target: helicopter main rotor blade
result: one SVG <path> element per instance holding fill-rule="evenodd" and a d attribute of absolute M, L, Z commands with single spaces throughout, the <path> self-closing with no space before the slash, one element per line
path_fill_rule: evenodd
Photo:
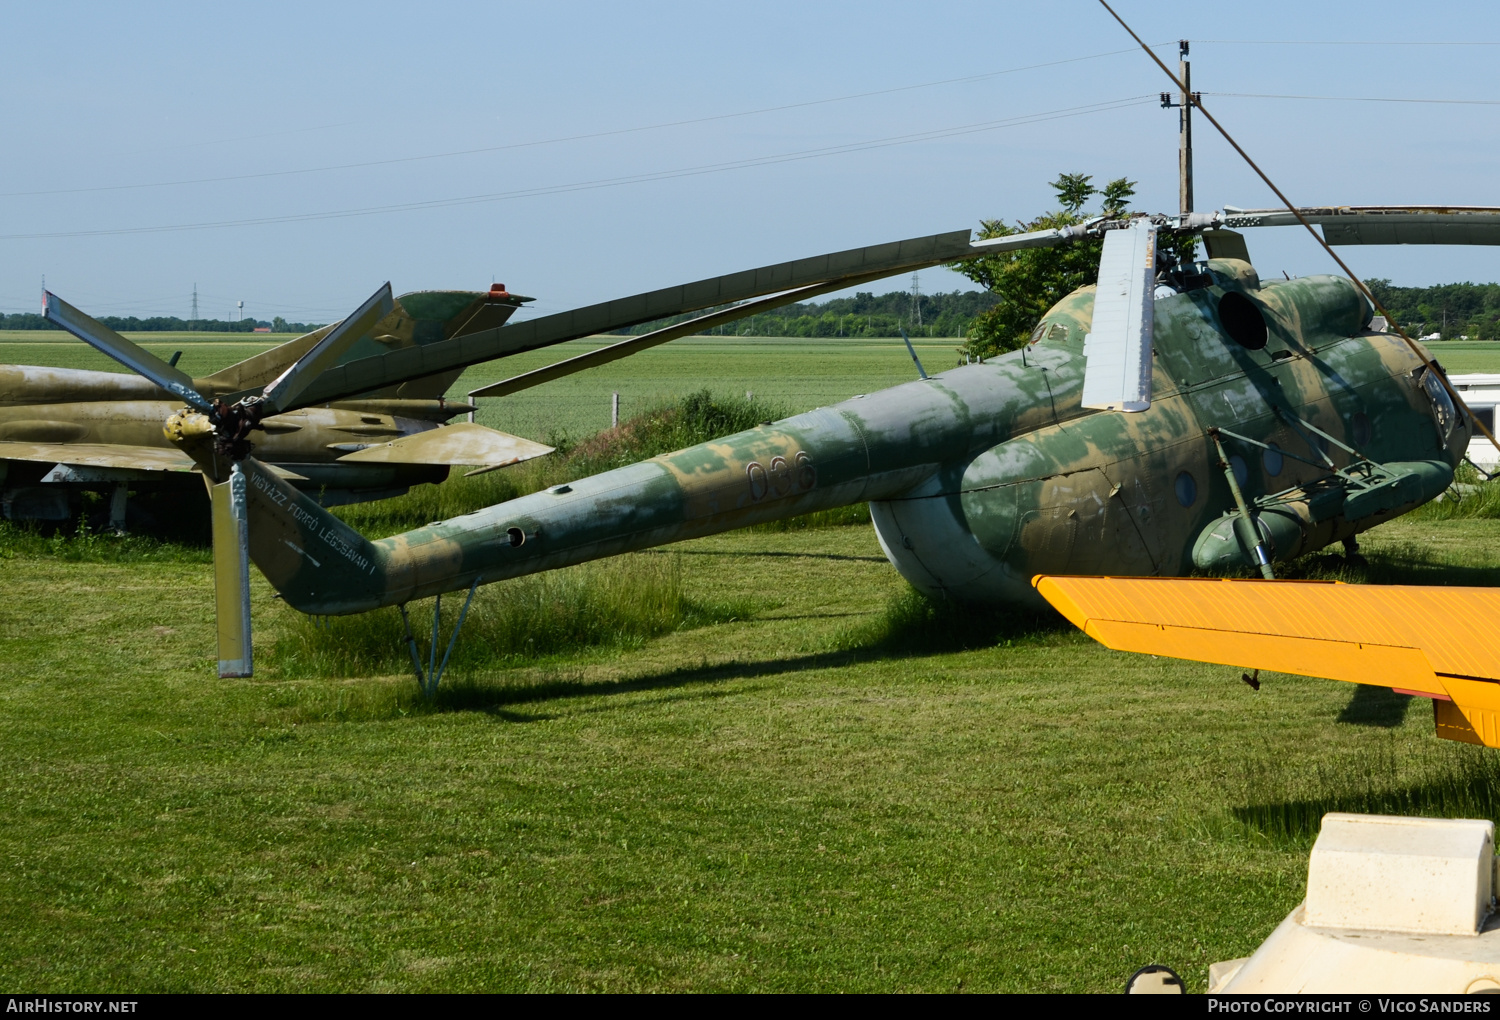
<path fill-rule="evenodd" d="M 830 290 L 945 263 L 1028 247 L 1052 247 L 1085 237 L 1084 227 L 1025 233 L 970 244 L 971 231 L 963 230 L 854 249 L 715 277 L 614 300 L 350 362 L 330 368 L 310 384 L 302 399 L 303 404 L 325 403 L 405 381 L 688 312 L 812 286 L 831 284 Z"/>
<path fill-rule="evenodd" d="M 1297 209 L 1305 220 L 1321 226 L 1325 240 L 1331 245 L 1411 244 L 1470 245 L 1500 245 L 1500 207 L 1349 206 L 1345 207 L 1309 207 Z M 1266 209 L 1248 210 L 1225 206 L 1222 225 L 1231 228 L 1266 226 L 1299 226 L 1297 216 L 1289 209 Z"/>
<path fill-rule="evenodd" d="M 386 282 L 366 301 L 333 329 L 310 350 L 264 388 L 263 397 L 279 412 L 293 410 L 298 406 L 297 399 L 317 377 L 333 365 L 350 346 L 393 310 L 394 302 L 390 283 Z"/>
<path fill-rule="evenodd" d="M 253 673 L 249 581 L 249 540 L 247 522 L 247 479 L 241 464 L 234 463 L 227 480 L 211 487 L 211 506 L 219 677 L 224 678 L 250 677 Z"/>
<path fill-rule="evenodd" d="M 212 409 L 211 403 L 198 393 L 191 377 L 127 339 L 50 292 L 44 292 L 43 313 L 45 318 L 181 399 L 194 408 L 205 413 Z"/>
<path fill-rule="evenodd" d="M 860 277 L 802 288 L 759 300 L 745 302 L 730 308 L 704 315 L 638 336 L 559 362 L 479 388 L 469 393 L 468 397 L 494 397 L 503 396 L 627 357 L 653 347 L 765 311 L 865 282 L 867 278 Z"/>
<path fill-rule="evenodd" d="M 1082 401 L 1083 407 L 1136 412 L 1150 407 L 1154 305 L 1155 253 L 1155 228 L 1147 218 L 1133 219 L 1128 228 L 1108 231 L 1105 235 L 1090 333 L 1085 337 L 1084 352 L 1086 359 Z"/>

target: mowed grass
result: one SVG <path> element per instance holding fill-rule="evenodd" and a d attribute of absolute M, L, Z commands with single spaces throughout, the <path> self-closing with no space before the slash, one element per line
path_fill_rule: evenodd
<path fill-rule="evenodd" d="M 429 704 L 406 672 L 301 681 L 267 665 L 253 681 L 214 678 L 210 568 L 198 561 L 75 562 L 34 546 L 0 563 L 0 984 L 30 990 L 1114 990 L 1143 963 L 1169 963 L 1201 991 L 1208 962 L 1247 954 L 1302 896 L 1308 841 L 1322 810 L 1375 805 L 1428 813 L 1497 805 L 1487 752 L 1434 739 L 1424 703 L 1327 681 L 1267 675 L 1256 694 L 1231 669 L 1109 652 L 1047 616 L 951 613 L 914 603 L 865 526 L 722 535 L 642 556 L 675 560 L 680 596 L 700 605 L 738 607 L 733 619 L 685 620 L 655 637 L 458 671 Z M 1364 549 L 1385 570 L 1413 569 L 1427 580 L 1496 583 L 1500 521 L 1397 521 L 1369 535 Z M 302 624 L 256 580 L 255 613 L 260 658 Z"/>
<path fill-rule="evenodd" d="M 202 550 L 96 537 L 82 543 L 0 534 L 0 984 L 29 991 L 309 990 L 1116 990 L 1138 966 L 1166 962 L 1202 991 L 1208 962 L 1247 955 L 1302 896 L 1308 845 L 1324 810 L 1381 810 L 1500 818 L 1495 753 L 1435 740 L 1426 702 L 1327 681 L 1266 674 L 1254 693 L 1228 668 L 1110 653 L 1047 614 L 964 612 L 914 598 L 865 526 L 732 533 L 622 560 L 607 577 L 588 573 L 493 586 L 469 623 L 466 644 L 434 700 L 420 697 L 386 618 L 356 635 L 363 662 L 312 662 L 329 644 L 255 578 L 258 677 L 242 682 L 215 678 L 211 571 Z M 613 390 L 636 378 L 640 401 L 743 387 L 792 411 L 911 378 L 910 358 L 876 343 L 729 340 L 678 342 L 527 397 L 577 401 L 550 429 L 592 431 Z M 1479 510 L 1411 515 L 1366 535 L 1367 578 L 1490 585 L 1500 582 L 1500 523 Z M 152 347 L 202 374 L 265 347 L 263 343 L 152 337 Z M 0 362 L 111 367 L 80 344 L 0 344 Z M 651 603 L 616 626 L 589 616 L 598 592 Z M 431 602 L 413 605 L 413 626 L 426 653 Z M 516 620 L 549 635 L 541 648 L 516 642 Z M 444 639 L 463 597 L 444 600 Z M 502 472 L 450 485 L 493 484 Z"/>

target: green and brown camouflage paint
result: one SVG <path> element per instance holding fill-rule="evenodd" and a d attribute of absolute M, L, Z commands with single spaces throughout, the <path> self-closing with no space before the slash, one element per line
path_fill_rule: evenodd
<path fill-rule="evenodd" d="M 1207 429 L 1218 427 L 1318 460 L 1306 440 L 1274 410 L 1280 407 L 1384 464 L 1409 467 L 1397 502 L 1365 507 L 1364 517 L 1311 512 L 1312 496 L 1282 509 L 1297 520 L 1274 544 L 1273 559 L 1284 559 L 1367 529 L 1432 498 L 1447 485 L 1468 441 L 1467 423 L 1437 407 L 1421 381 L 1422 363 L 1398 337 L 1370 330 L 1371 309 L 1348 280 L 1330 275 L 1262 283 L 1248 262 L 1210 261 L 1212 284 L 1157 298 L 1152 406 L 1136 414 L 1082 409 L 1083 343 L 1092 319 L 1093 288 L 1078 290 L 1051 309 L 1024 350 L 860 397 L 374 542 L 366 540 L 253 460 L 249 460 L 251 557 L 292 606 L 312 614 L 350 613 L 824 509 L 868 501 L 887 558 L 918 588 L 968 601 L 1038 604 L 1030 579 L 1037 574 L 1181 575 L 1194 569 L 1194 550 L 1235 505 Z M 1318 482 L 1328 471 L 1226 439 L 1248 499 Z M 1269 334 L 1262 350 L 1232 340 L 1218 314 L 1221 300 L 1239 293 L 1261 311 Z M 1231 559 L 1248 564 L 1251 551 L 1235 546 Z M 1335 447 L 1328 452 L 1343 467 L 1350 459 Z"/>

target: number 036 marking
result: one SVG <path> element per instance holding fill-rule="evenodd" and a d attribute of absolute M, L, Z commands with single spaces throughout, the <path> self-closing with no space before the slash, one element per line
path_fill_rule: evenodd
<path fill-rule="evenodd" d="M 746 465 L 746 476 L 752 501 L 760 501 L 769 494 L 777 498 L 786 496 L 794 490 L 805 492 L 814 489 L 817 479 L 816 470 L 809 455 L 805 452 L 798 452 L 790 464 L 785 457 L 779 455 L 772 458 L 766 466 L 754 460 Z"/>

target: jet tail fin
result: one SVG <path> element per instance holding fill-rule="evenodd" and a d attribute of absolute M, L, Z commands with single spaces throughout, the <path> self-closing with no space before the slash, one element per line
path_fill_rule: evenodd
<path fill-rule="evenodd" d="M 389 314 L 379 320 L 337 360 L 336 365 L 455 338 L 503 325 L 521 303 L 532 299 L 505 293 L 502 285 L 487 292 L 453 291 L 410 292 L 397 298 Z M 338 323 L 334 323 L 260 353 L 198 381 L 199 391 L 216 395 L 250 393 L 269 384 L 310 350 Z M 459 367 L 372 390 L 368 398 L 435 399 L 444 396 L 464 369 Z"/>
<path fill-rule="evenodd" d="M 337 324 L 331 324 L 262 352 L 197 381 L 197 389 L 207 395 L 221 395 L 258 389 L 273 381 L 315 346 Z"/>

